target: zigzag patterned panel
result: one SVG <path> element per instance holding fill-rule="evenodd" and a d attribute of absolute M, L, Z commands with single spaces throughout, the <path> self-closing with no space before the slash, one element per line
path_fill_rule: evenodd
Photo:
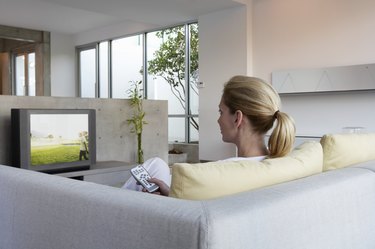
<path fill-rule="evenodd" d="M 364 65 L 343 66 L 337 67 L 332 67 L 313 69 L 304 69 L 288 70 L 276 71 L 272 73 L 272 84 L 279 93 L 300 93 L 321 92 L 342 91 L 375 90 L 375 64 L 366 64 Z"/>

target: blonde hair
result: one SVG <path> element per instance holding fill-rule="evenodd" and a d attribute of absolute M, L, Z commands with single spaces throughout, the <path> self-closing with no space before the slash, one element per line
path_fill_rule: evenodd
<path fill-rule="evenodd" d="M 280 106 L 281 104 L 279 95 L 272 86 L 259 78 L 244 76 L 234 76 L 225 84 L 222 97 L 224 104 L 229 107 L 230 111 L 234 114 L 238 109 L 246 116 L 251 123 L 255 132 L 262 134 L 266 134 L 273 126 L 274 128 L 268 141 L 269 157 L 279 157 L 284 156 L 290 152 L 293 146 L 295 137 L 295 129 L 294 120 L 287 114 L 280 111 Z"/>

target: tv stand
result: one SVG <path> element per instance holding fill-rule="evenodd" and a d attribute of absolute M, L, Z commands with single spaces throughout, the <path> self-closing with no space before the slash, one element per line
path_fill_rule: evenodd
<path fill-rule="evenodd" d="M 90 169 L 86 170 L 67 172 L 63 173 L 55 174 L 56 175 L 69 178 L 97 183 L 106 185 L 115 186 L 119 186 L 123 184 L 130 176 L 130 168 L 134 167 L 135 163 L 124 162 L 118 161 L 100 161 L 95 164 L 90 166 Z"/>

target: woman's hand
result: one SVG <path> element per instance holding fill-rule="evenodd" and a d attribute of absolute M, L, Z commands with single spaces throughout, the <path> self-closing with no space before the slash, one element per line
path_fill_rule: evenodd
<path fill-rule="evenodd" d="M 170 189 L 166 183 L 159 179 L 155 178 L 150 178 L 152 179 L 148 179 L 148 181 L 155 184 L 159 186 L 159 189 L 157 191 L 153 192 L 152 193 L 152 194 L 156 194 L 164 196 L 168 196 L 169 194 Z M 147 190 L 145 189 L 141 190 L 144 192 L 147 192 Z"/>

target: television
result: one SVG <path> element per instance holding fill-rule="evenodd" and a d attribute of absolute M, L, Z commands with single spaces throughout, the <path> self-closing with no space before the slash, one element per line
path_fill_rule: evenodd
<path fill-rule="evenodd" d="M 49 173 L 58 173 L 89 169 L 92 164 L 96 163 L 96 113 L 94 109 L 11 109 L 12 143 L 12 150 L 13 166 L 31 170 Z"/>

